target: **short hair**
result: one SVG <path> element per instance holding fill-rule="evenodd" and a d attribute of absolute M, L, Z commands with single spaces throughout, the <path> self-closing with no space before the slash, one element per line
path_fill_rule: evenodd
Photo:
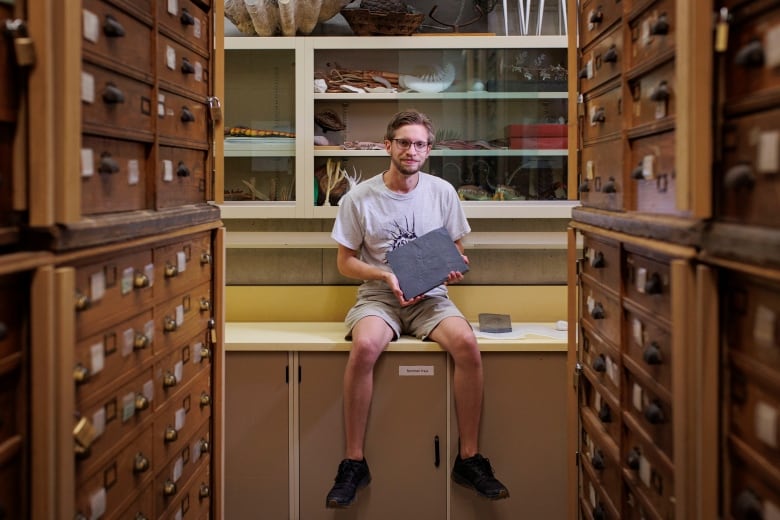
<path fill-rule="evenodd" d="M 393 116 L 388 125 L 386 130 L 385 139 L 390 140 L 394 139 L 396 130 L 404 126 L 411 125 L 422 125 L 427 129 L 428 135 L 428 143 L 434 144 L 435 134 L 434 127 L 430 118 L 425 113 L 412 109 L 410 110 L 400 111 Z"/>

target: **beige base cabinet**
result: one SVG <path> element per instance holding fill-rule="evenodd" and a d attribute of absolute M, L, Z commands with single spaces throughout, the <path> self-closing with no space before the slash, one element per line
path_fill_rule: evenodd
<path fill-rule="evenodd" d="M 474 492 L 451 481 L 450 520 L 513 520 L 525 518 L 564 519 L 566 505 L 561 494 L 561 483 L 566 481 L 566 454 L 563 449 L 566 437 L 566 412 L 564 406 L 550 406 L 550 403 L 565 403 L 565 354 L 561 352 L 553 353 L 527 352 L 483 352 L 484 399 L 480 438 L 480 450 L 489 458 L 498 478 L 508 487 L 511 496 L 507 499 L 495 502 L 476 498 Z M 450 462 L 457 456 L 457 427 L 454 404 L 451 400 L 451 431 Z"/>

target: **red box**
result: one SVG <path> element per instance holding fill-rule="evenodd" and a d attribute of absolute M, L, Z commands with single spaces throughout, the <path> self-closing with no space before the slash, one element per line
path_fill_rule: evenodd
<path fill-rule="evenodd" d="M 505 133 L 505 137 L 510 138 L 539 137 L 568 137 L 568 128 L 566 124 L 511 124 L 506 126 Z"/>
<path fill-rule="evenodd" d="M 567 149 L 568 140 L 567 137 L 511 137 L 509 140 L 509 149 Z"/>

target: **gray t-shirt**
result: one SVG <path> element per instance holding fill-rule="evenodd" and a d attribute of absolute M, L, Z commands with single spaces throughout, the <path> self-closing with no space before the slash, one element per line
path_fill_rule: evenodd
<path fill-rule="evenodd" d="M 359 252 L 360 259 L 371 265 L 390 270 L 386 262 L 386 254 L 397 247 L 439 227 L 445 227 L 454 241 L 461 239 L 471 230 L 454 187 L 447 181 L 420 171 L 418 186 L 407 194 L 395 193 L 386 187 L 381 174 L 368 179 L 354 187 L 342 198 L 331 236 L 338 243 L 348 248 Z"/>

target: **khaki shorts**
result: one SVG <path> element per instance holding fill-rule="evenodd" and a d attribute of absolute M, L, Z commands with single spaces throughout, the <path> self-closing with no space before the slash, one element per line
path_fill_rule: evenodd
<path fill-rule="evenodd" d="M 394 340 L 404 334 L 415 336 L 419 339 L 426 340 L 431 331 L 444 319 L 448 317 L 456 317 L 465 318 L 454 303 L 448 298 L 446 287 L 437 288 L 430 292 L 428 296 L 419 302 L 409 307 L 401 307 L 396 297 L 383 282 L 365 282 L 358 290 L 357 301 L 347 314 L 345 321 L 348 331 L 346 339 L 351 339 L 351 332 L 357 322 L 366 317 L 373 316 L 382 318 L 394 332 Z"/>

